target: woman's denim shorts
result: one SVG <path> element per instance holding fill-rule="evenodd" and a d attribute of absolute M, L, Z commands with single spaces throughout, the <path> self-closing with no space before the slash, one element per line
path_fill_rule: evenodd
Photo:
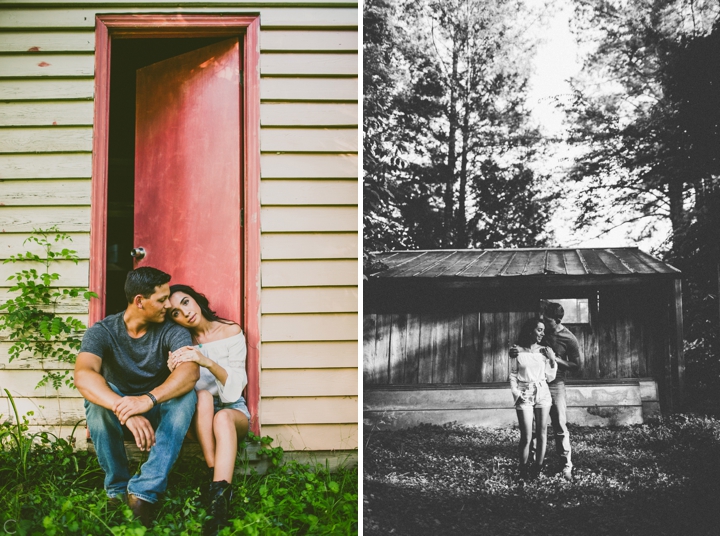
<path fill-rule="evenodd" d="M 241 396 L 237 401 L 229 403 L 223 403 L 218 396 L 213 396 L 214 408 L 214 412 L 216 413 L 222 409 L 234 409 L 239 411 L 246 415 L 249 421 L 251 416 L 248 408 L 246 404 L 245 399 Z"/>
<path fill-rule="evenodd" d="M 543 381 L 539 383 L 533 383 L 519 382 L 518 387 L 524 396 L 519 396 L 515 402 L 515 408 L 518 410 L 532 410 L 538 408 L 550 407 L 552 404 L 552 397 L 547 383 Z"/>

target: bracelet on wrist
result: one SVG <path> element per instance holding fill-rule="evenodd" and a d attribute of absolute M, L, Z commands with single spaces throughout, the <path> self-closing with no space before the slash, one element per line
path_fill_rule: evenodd
<path fill-rule="evenodd" d="M 158 402 L 155 396 L 153 395 L 149 392 L 145 393 L 145 395 L 149 397 L 151 400 L 154 408 L 156 406 Z"/>

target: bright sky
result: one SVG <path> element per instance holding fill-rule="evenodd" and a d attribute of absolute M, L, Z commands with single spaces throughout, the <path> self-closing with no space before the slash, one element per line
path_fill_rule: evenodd
<path fill-rule="evenodd" d="M 562 113 L 554 108 L 553 103 L 554 99 L 562 99 L 570 94 L 569 79 L 579 72 L 581 65 L 574 35 L 570 32 L 569 23 L 572 11 L 569 1 L 558 1 L 557 14 L 538 26 L 537 30 L 542 32 L 543 43 L 539 46 L 535 60 L 535 74 L 531 81 L 531 87 L 528 103 L 534 118 L 547 135 L 561 135 L 564 129 L 562 123 Z M 601 236 L 599 230 L 588 229 L 582 233 L 572 233 L 571 228 L 572 223 L 578 212 L 572 200 L 572 196 L 568 196 L 560 209 L 553 216 L 549 226 L 554 230 L 557 247 L 605 247 L 638 246 L 645 251 L 649 252 L 659 246 L 667 236 L 669 225 L 662 223 L 651 237 L 638 243 L 626 235 L 634 230 L 630 225 L 623 226 Z M 554 158 L 549 160 L 545 169 L 552 171 L 558 181 L 572 161 L 572 148 L 568 146 L 560 146 Z"/>

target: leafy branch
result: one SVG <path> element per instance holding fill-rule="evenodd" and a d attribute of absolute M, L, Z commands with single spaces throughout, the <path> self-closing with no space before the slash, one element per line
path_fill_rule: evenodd
<path fill-rule="evenodd" d="M 73 364 L 81 343 L 81 333 L 87 328 L 81 321 L 70 316 L 63 318 L 58 313 L 58 306 L 81 296 L 86 301 L 98 295 L 85 288 L 57 288 L 61 275 L 51 271 L 51 265 L 58 261 L 69 261 L 78 264 L 77 251 L 64 247 L 62 243 L 73 240 L 68 234 L 60 232 L 56 225 L 46 230 L 34 229 L 30 237 L 24 241 L 23 245 L 34 244 L 41 249 L 42 255 L 29 250 L 9 257 L 4 263 L 26 263 L 38 265 L 38 268 L 21 269 L 7 279 L 15 284 L 8 290 L 18 293 L 0 306 L 0 329 L 13 344 L 9 347 L 9 360 L 34 358 L 40 361 L 45 373 L 36 389 L 51 383 L 58 390 L 64 382 L 65 386 L 74 387 L 69 370 L 59 371 L 45 370 L 45 362 L 51 358 L 59 364 Z"/>

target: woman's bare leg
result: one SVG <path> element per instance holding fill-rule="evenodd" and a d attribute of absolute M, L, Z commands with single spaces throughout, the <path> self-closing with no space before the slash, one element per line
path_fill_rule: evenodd
<path fill-rule="evenodd" d="M 224 409 L 216 413 L 213 420 L 213 430 L 215 446 L 215 459 L 214 481 L 227 481 L 229 484 L 232 480 L 237 452 L 238 441 L 243 439 L 247 434 L 249 427 L 249 423 L 247 418 L 242 412 L 232 409 Z"/>
<path fill-rule="evenodd" d="M 537 445 L 536 448 L 535 461 L 536 467 L 543 467 L 544 459 L 546 453 L 547 435 L 547 425 L 549 417 L 550 407 L 545 407 L 543 408 L 535 408 L 534 412 L 535 416 Z"/>
<path fill-rule="evenodd" d="M 203 455 L 208 467 L 212 469 L 215 465 L 215 439 L 213 433 L 213 423 L 214 411 L 213 396 L 206 390 L 201 390 L 196 393 L 198 398 L 195 415 L 194 414 L 191 425 L 197 440 L 200 444 Z"/>
<path fill-rule="evenodd" d="M 532 432 L 533 412 L 531 411 L 516 410 L 520 432 L 519 455 L 519 460 L 521 467 L 524 467 L 527 463 Z"/>

